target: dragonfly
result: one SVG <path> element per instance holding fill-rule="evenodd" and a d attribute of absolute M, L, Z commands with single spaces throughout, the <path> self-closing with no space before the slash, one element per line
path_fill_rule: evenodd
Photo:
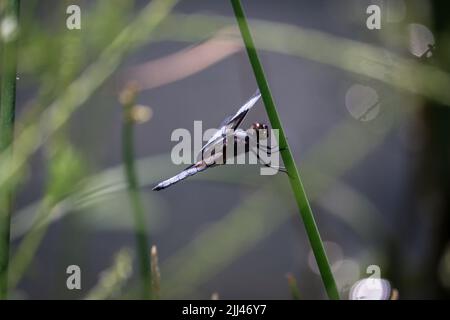
<path fill-rule="evenodd" d="M 269 155 L 277 150 L 265 145 L 260 145 L 260 139 L 268 139 L 268 125 L 257 122 L 253 123 L 247 131 L 238 128 L 248 113 L 255 105 L 261 97 L 259 90 L 256 90 L 255 94 L 243 105 L 239 109 L 235 114 L 226 118 L 222 123 L 219 128 L 206 143 L 199 152 L 200 159 L 176 175 L 157 184 L 153 189 L 155 191 L 165 189 L 189 177 L 213 167 L 225 164 L 224 160 L 228 157 L 236 157 L 240 151 L 246 153 L 255 151 L 251 147 L 251 141 L 256 144 L 257 150 L 260 148 Z M 282 167 L 275 167 L 263 161 L 256 151 L 255 155 L 262 165 L 284 172 L 288 172 Z M 231 142 L 235 144 L 233 154 L 227 154 L 227 145 Z M 244 148 L 237 148 L 238 144 L 244 145 Z"/>

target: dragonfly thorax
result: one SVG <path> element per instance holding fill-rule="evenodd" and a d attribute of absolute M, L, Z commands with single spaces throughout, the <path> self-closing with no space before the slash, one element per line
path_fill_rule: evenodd
<path fill-rule="evenodd" d="M 268 138 L 268 126 L 265 124 L 257 122 L 256 122 L 251 125 L 249 132 L 252 135 L 256 135 L 257 139 L 259 140 L 263 140 Z"/>

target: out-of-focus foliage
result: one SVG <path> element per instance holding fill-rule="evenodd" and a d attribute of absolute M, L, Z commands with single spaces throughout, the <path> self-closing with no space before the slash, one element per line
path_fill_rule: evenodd
<path fill-rule="evenodd" d="M 49 165 L 48 180 L 46 193 L 55 201 L 59 201 L 74 192 L 78 184 L 86 171 L 86 166 L 82 157 L 76 149 L 65 141 L 61 142 L 62 143 L 56 142 L 54 147 L 50 148 L 49 155 L 47 160 Z"/>
<path fill-rule="evenodd" d="M 77 112 L 93 98 L 124 61 L 127 54 L 134 53 L 142 46 L 151 51 L 152 45 L 182 42 L 196 45 L 228 27 L 227 39 L 234 45 L 241 45 L 240 38 L 233 32 L 234 18 L 210 14 L 185 14 L 170 11 L 173 1 L 156 1 L 156 7 L 142 7 L 139 1 L 90 1 L 83 15 L 83 32 L 54 27 L 64 23 L 65 1 L 47 3 L 48 10 L 39 9 L 40 0 L 25 0 L 22 9 L 18 81 L 21 88 L 26 94 L 18 115 L 16 157 L 15 163 L 0 162 L 8 174 L 0 176 L 2 184 L 16 178 L 20 188 L 36 178 L 37 173 L 30 170 L 30 163 L 41 156 L 45 183 L 38 197 L 17 209 L 13 217 L 12 238 L 17 247 L 13 251 L 12 265 L 18 266 L 11 276 L 13 287 L 27 274 L 39 273 L 38 264 L 41 258 L 35 253 L 49 226 L 75 216 L 82 227 L 100 234 L 120 231 L 127 234 L 133 229 L 122 165 L 100 172 L 70 139 L 71 132 L 85 128 L 70 127 Z M 192 179 L 213 185 L 246 186 L 247 196 L 231 206 L 230 212 L 196 234 L 173 254 L 168 256 L 161 250 L 161 298 L 194 297 L 200 288 L 273 233 L 290 218 L 294 207 L 285 181 L 278 177 L 263 184 L 246 170 L 229 172 L 212 172 Z M 263 51 L 309 60 L 352 73 L 413 95 L 407 104 L 398 98 L 396 90 L 386 108 L 410 117 L 426 98 L 446 108 L 450 105 L 450 80 L 448 65 L 450 38 L 447 30 L 436 35 L 442 64 L 425 63 L 403 53 L 311 29 L 273 21 L 251 20 L 257 48 Z M 356 167 L 392 133 L 398 123 L 384 114 L 364 127 L 353 119 L 337 124 L 306 152 L 302 152 L 302 167 L 308 193 L 318 207 L 323 209 L 325 218 L 346 226 L 365 244 L 374 239 L 392 240 L 392 225 L 383 218 L 378 205 L 341 177 Z M 158 233 L 170 219 L 168 200 L 158 194 L 151 194 L 147 188 L 163 177 L 176 173 L 180 168 L 168 165 L 169 154 L 161 154 L 136 160 L 148 223 L 152 232 Z M 114 265 L 105 272 L 86 298 L 99 299 L 135 296 L 130 251 L 118 251 Z M 377 245 L 368 249 L 369 254 L 356 254 L 361 264 L 370 263 L 374 258 L 398 269 L 394 262 L 389 264 L 389 252 L 380 240 Z M 448 288 L 448 250 L 440 253 L 439 270 L 430 270 Z M 303 277 L 298 277 L 300 288 L 308 280 Z M 404 45 L 407 35 L 394 39 Z M 291 106 L 297 107 L 302 105 L 300 96 Z M 148 73 L 148 77 L 164 76 L 163 69 L 156 76 Z M 280 282 L 286 283 L 284 274 L 280 274 Z M 346 146 L 351 146 L 351 152 L 344 152 Z M 341 290 L 348 284 L 341 281 Z M 113 105 L 107 112 L 115 112 Z M 159 110 L 153 107 L 155 117 Z M 102 126 L 102 118 L 96 124 Z M 165 246 L 158 243 L 159 250 Z"/>
<path fill-rule="evenodd" d="M 120 249 L 116 255 L 112 266 L 100 274 L 98 283 L 94 288 L 93 287 L 85 298 L 89 300 L 98 300 L 114 298 L 118 296 L 126 285 L 126 283 L 130 277 L 132 272 L 132 261 L 131 254 L 129 249 Z"/>

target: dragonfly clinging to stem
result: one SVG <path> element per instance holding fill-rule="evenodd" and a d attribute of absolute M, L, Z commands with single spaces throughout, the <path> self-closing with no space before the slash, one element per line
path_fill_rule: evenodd
<path fill-rule="evenodd" d="M 226 118 L 222 123 L 220 127 L 201 149 L 200 153 L 201 157 L 198 161 L 176 175 L 158 184 L 152 189 L 156 191 L 164 189 L 176 183 L 207 169 L 219 165 L 225 164 L 224 158 L 237 156 L 237 151 L 242 149 L 244 153 L 255 152 L 250 145 L 251 142 L 255 142 L 258 150 L 255 154 L 259 162 L 264 166 L 276 169 L 283 172 L 287 171 L 281 167 L 274 167 L 262 160 L 258 153 L 259 149 L 262 148 L 269 154 L 274 151 L 270 146 L 260 145 L 260 139 L 267 139 L 268 135 L 268 125 L 257 122 L 253 123 L 250 128 L 246 131 L 238 128 L 245 117 L 261 97 L 258 89 L 253 96 L 232 116 Z M 231 140 L 235 144 L 233 154 L 227 155 L 226 149 Z M 239 143 L 245 147 L 240 149 L 236 147 Z"/>

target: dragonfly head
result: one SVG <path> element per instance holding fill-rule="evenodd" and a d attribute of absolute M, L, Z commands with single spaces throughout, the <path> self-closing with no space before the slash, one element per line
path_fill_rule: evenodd
<path fill-rule="evenodd" d="M 262 139 L 267 139 L 268 135 L 268 126 L 265 124 L 259 123 L 257 122 L 252 124 L 251 128 L 259 133 L 259 138 Z"/>

